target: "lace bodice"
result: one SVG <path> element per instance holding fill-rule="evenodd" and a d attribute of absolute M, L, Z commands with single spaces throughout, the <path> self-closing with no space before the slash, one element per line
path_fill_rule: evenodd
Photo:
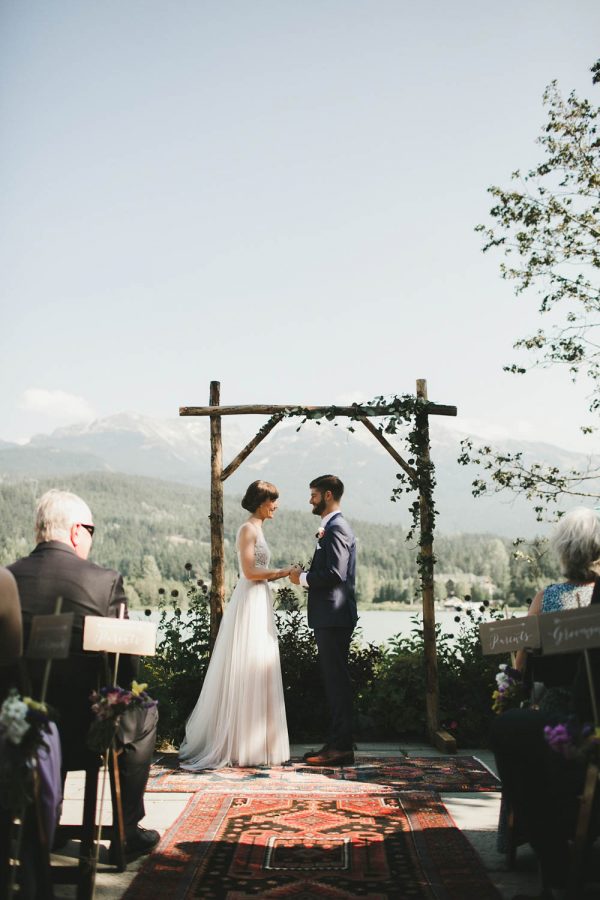
<path fill-rule="evenodd" d="M 266 569 L 269 567 L 271 554 L 261 529 L 253 525 L 256 534 L 255 555 L 255 564 L 256 568 Z M 239 553 L 239 529 L 238 532 L 236 542 L 238 552 L 238 562 L 240 573 L 242 572 L 241 560 Z"/>

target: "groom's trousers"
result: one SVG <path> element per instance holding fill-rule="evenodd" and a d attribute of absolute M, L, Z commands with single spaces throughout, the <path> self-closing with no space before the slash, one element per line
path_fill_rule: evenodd
<path fill-rule="evenodd" d="M 330 725 L 327 746 L 342 751 L 353 750 L 352 728 L 353 724 L 353 691 L 348 662 L 353 627 L 322 627 L 313 629 L 317 645 L 320 668 L 330 712 Z"/>

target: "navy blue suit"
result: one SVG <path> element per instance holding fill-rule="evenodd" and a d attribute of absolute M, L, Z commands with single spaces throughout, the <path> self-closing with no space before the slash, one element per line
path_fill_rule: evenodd
<path fill-rule="evenodd" d="M 336 513 L 327 523 L 324 534 L 319 540 L 307 575 L 308 593 L 308 625 L 314 630 L 322 676 L 330 711 L 330 726 L 327 745 L 341 751 L 352 750 L 353 693 L 348 664 L 349 651 L 352 633 L 358 619 L 355 594 L 356 542 L 352 530 L 340 513 Z"/>

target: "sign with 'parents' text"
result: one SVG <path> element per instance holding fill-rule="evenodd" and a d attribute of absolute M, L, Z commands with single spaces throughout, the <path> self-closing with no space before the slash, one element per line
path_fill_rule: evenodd
<path fill-rule="evenodd" d="M 142 656 L 156 655 L 156 624 L 151 622 L 145 622 L 126 619 L 86 616 L 84 620 L 84 626 L 83 649 L 90 651 L 102 651 L 112 653 L 121 653 Z"/>
<path fill-rule="evenodd" d="M 543 653 L 548 655 L 581 650 L 588 648 L 600 647 L 600 604 L 587 607 L 567 610 L 555 613 L 545 613 L 539 616 Z"/>
<path fill-rule="evenodd" d="M 521 617 L 488 622 L 479 624 L 480 637 L 483 655 L 489 655 L 503 653 L 515 652 L 521 649 L 534 649 L 540 647 L 539 616 L 523 616 Z"/>

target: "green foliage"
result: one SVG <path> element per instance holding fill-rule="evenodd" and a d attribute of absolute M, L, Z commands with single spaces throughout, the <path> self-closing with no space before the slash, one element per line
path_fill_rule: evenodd
<path fill-rule="evenodd" d="M 482 617 L 469 612 L 456 617 L 457 635 L 442 633 L 440 625 L 436 625 L 437 662 L 440 697 L 440 723 L 455 736 L 460 746 L 485 745 L 489 723 L 492 719 L 491 700 L 498 663 L 498 657 L 489 658 L 482 656 L 477 626 Z M 377 725 L 377 736 L 389 739 L 405 735 L 422 736 L 427 732 L 425 702 L 425 661 L 422 620 L 416 615 L 413 619 L 413 630 L 409 636 L 398 636 L 390 641 L 378 666 L 377 677 L 371 682 L 368 703 L 374 721 Z"/>
<path fill-rule="evenodd" d="M 0 482 L 0 566 L 28 554 L 34 546 L 33 525 L 36 500 L 48 487 L 59 486 L 83 496 L 91 506 L 97 526 L 92 549 L 93 561 L 122 571 L 131 607 L 156 607 L 159 588 L 181 591 L 184 606 L 187 587 L 180 578 L 186 562 L 191 559 L 197 572 L 210 570 L 209 492 L 187 486 L 147 478 L 106 473 L 73 475 L 58 485 L 54 480 Z M 436 596 L 442 600 L 446 594 L 444 584 L 450 576 L 462 591 L 477 594 L 476 580 L 490 576 L 498 596 L 523 602 L 533 595 L 526 581 L 527 562 L 513 559 L 511 541 L 488 535 L 437 535 L 436 540 L 437 573 Z M 352 523 L 360 546 L 360 563 L 357 574 L 357 587 L 361 609 L 374 602 L 414 602 L 419 579 L 414 550 L 402 529 L 358 521 Z M 307 513 L 282 510 L 268 537 L 275 566 L 282 566 L 292 560 L 309 559 L 313 549 L 314 515 Z M 235 534 L 245 515 L 236 499 L 225 497 L 225 537 L 226 593 L 231 590 L 236 580 Z M 536 590 L 552 579 L 536 582 Z"/>
<path fill-rule="evenodd" d="M 541 162 L 525 174 L 513 172 L 511 188 L 489 187 L 495 203 L 490 211 L 492 225 L 476 227 L 484 236 L 483 250 L 500 249 L 506 259 L 501 265 L 502 277 L 514 282 L 517 295 L 533 289 L 541 296 L 539 314 L 551 320 L 551 326 L 517 340 L 515 348 L 525 351 L 533 361 L 528 366 L 514 363 L 504 369 L 520 375 L 535 366 L 564 366 L 573 381 L 583 376 L 589 389 L 589 411 L 596 415 L 600 410 L 600 344 L 598 340 L 600 301 L 600 138 L 598 128 L 600 109 L 571 92 L 565 99 L 553 81 L 543 96 L 548 115 L 538 142 L 544 153 Z M 539 521 L 546 515 L 548 505 L 565 496 L 600 498 L 600 467 L 591 464 L 584 470 L 572 469 L 561 471 L 557 467 L 527 461 L 523 454 L 500 452 L 488 446 L 476 447 L 467 439 L 458 462 L 480 466 L 484 475 L 473 481 L 473 495 L 508 490 L 532 500 Z M 592 68 L 594 84 L 599 82 L 600 59 Z M 589 424 L 582 426 L 584 434 L 596 430 Z"/>
<path fill-rule="evenodd" d="M 186 603 L 182 604 L 182 596 L 175 588 L 169 596 L 162 588 L 161 605 L 162 611 L 159 626 L 161 637 L 157 655 L 145 659 L 144 677 L 150 684 L 149 692 L 159 703 L 159 735 L 161 739 L 178 746 L 185 732 L 185 724 L 199 696 L 210 658 L 210 612 L 207 595 L 208 587 L 203 581 L 194 577 L 188 568 L 187 577 Z"/>

